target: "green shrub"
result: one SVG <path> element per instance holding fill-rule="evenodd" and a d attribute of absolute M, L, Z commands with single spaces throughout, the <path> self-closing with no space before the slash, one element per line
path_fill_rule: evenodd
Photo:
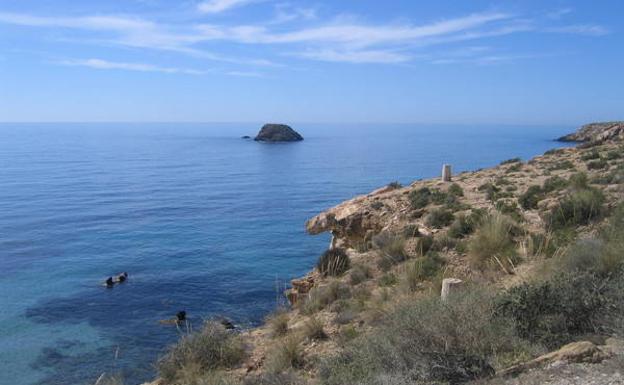
<path fill-rule="evenodd" d="M 449 187 L 448 189 L 448 193 L 453 196 L 460 197 L 464 196 L 464 192 L 462 188 L 456 183 L 452 183 Z"/>
<path fill-rule="evenodd" d="M 339 281 L 331 281 L 328 285 L 315 287 L 309 292 L 308 297 L 301 305 L 301 309 L 304 314 L 312 314 L 321 310 L 338 300 L 351 298 L 352 293 L 349 286 Z"/>
<path fill-rule="evenodd" d="M 305 381 L 299 378 L 296 374 L 291 371 L 287 371 L 282 373 L 263 373 L 256 375 L 247 375 L 244 379 L 242 383 L 237 385 L 305 385 Z"/>
<path fill-rule="evenodd" d="M 545 180 L 542 188 L 545 193 L 548 193 L 562 189 L 568 186 L 568 181 L 558 176 L 554 176 Z"/>
<path fill-rule="evenodd" d="M 587 163 L 587 168 L 590 170 L 603 169 L 608 167 L 608 163 L 607 161 L 603 159 L 598 159 L 600 160 L 597 160 L 590 162 Z"/>
<path fill-rule="evenodd" d="M 307 339 L 312 340 L 322 340 L 328 337 L 324 330 L 323 323 L 318 319 L 313 317 L 304 323 L 303 330 L 303 334 Z"/>
<path fill-rule="evenodd" d="M 402 302 L 382 320 L 382 324 L 369 335 L 357 337 L 346 344 L 345 351 L 321 361 L 320 372 L 321 384 L 330 385 L 358 384 L 367 385 L 380 384 L 380 378 L 402 378 L 395 384 L 440 383 L 455 384 L 493 374 L 494 358 L 506 352 L 520 349 L 520 344 L 514 336 L 513 323 L 503 318 L 493 316 L 492 297 L 485 292 L 471 289 L 452 297 L 447 302 L 441 302 L 437 295 L 417 300 L 410 299 Z"/>
<path fill-rule="evenodd" d="M 431 191 L 430 198 L 431 202 L 438 205 L 445 204 L 450 197 L 449 194 L 438 189 L 432 189 Z"/>
<path fill-rule="evenodd" d="M 503 214 L 508 216 L 518 222 L 524 221 L 522 215 L 516 202 L 512 200 L 503 199 L 499 199 L 495 204 L 496 210 Z"/>
<path fill-rule="evenodd" d="M 448 233 L 447 233 L 450 237 L 455 238 L 462 238 L 470 234 L 474 231 L 476 225 L 467 215 L 459 214 L 449 228 Z"/>
<path fill-rule="evenodd" d="M 241 339 L 225 330 L 223 326 L 214 322 L 207 322 L 200 331 L 185 335 L 174 345 L 170 347 L 165 355 L 159 359 L 157 364 L 159 375 L 167 382 L 175 382 L 184 369 L 191 366 L 202 372 L 223 368 L 231 368 L 241 363 L 244 357 L 245 353 Z"/>
<path fill-rule="evenodd" d="M 493 201 L 498 198 L 498 194 L 500 193 L 500 188 L 493 184 L 488 182 L 478 187 L 478 191 L 484 192 L 486 195 L 486 199 L 490 200 L 488 201 Z"/>
<path fill-rule="evenodd" d="M 430 235 L 426 236 L 422 236 L 417 239 L 416 248 L 417 251 L 420 256 L 424 255 L 432 248 L 434 241 L 434 237 Z"/>
<path fill-rule="evenodd" d="M 517 157 L 516 158 L 508 159 L 501 162 L 500 165 L 504 165 L 509 164 L 522 162 L 521 158 Z"/>
<path fill-rule="evenodd" d="M 391 273 L 386 273 L 380 277 L 378 282 L 379 286 L 383 287 L 394 286 L 398 281 L 398 280 L 395 274 Z"/>
<path fill-rule="evenodd" d="M 444 259 L 436 252 L 429 252 L 424 256 L 415 260 L 415 261 L 407 266 L 405 272 L 405 279 L 407 286 L 410 291 L 416 291 L 420 283 L 424 281 L 432 278 L 438 274 L 445 263 Z"/>
<path fill-rule="evenodd" d="M 300 338 L 296 336 L 289 336 L 285 338 L 278 344 L 268 351 L 265 366 L 269 373 L 280 373 L 292 369 L 299 369 L 303 367 L 305 363 L 303 351 Z"/>
<path fill-rule="evenodd" d="M 417 190 L 410 192 L 409 197 L 410 202 L 413 209 L 418 209 L 426 207 L 430 202 L 431 197 L 431 193 L 430 188 L 424 187 Z"/>
<path fill-rule="evenodd" d="M 471 261 L 475 266 L 482 267 L 487 264 L 500 263 L 505 265 L 515 260 L 517 256 L 514 235 L 516 228 L 515 224 L 508 218 L 498 213 L 493 213 L 486 216 L 474 235 L 468 242 L 468 251 Z"/>
<path fill-rule="evenodd" d="M 597 321 L 601 316 L 609 300 L 605 295 L 607 291 L 602 279 L 592 273 L 575 273 L 571 274 L 561 274 L 547 281 L 532 283 L 527 283 L 511 288 L 498 298 L 496 308 L 497 314 L 513 319 L 519 336 L 533 342 L 542 344 L 548 348 L 553 349 L 571 341 L 576 336 L 596 331 L 595 326 Z"/>
<path fill-rule="evenodd" d="M 405 250 L 405 240 L 402 236 L 390 233 L 391 232 L 381 232 L 373 237 L 372 240 L 373 245 L 379 250 L 379 255 L 378 264 L 380 268 L 386 270 L 393 265 L 405 260 L 408 256 Z"/>
<path fill-rule="evenodd" d="M 354 266 L 351 270 L 349 277 L 351 285 L 356 285 L 367 280 L 371 278 L 372 276 L 370 267 L 366 265 L 359 264 Z"/>
<path fill-rule="evenodd" d="M 546 221 L 550 229 L 555 230 L 571 226 L 576 226 L 589 224 L 592 221 L 601 217 L 603 213 L 603 205 L 605 198 L 603 194 L 600 190 L 592 188 L 587 188 L 573 192 L 568 196 L 559 201 L 546 217 Z"/>
<path fill-rule="evenodd" d="M 563 160 L 565 161 L 556 162 L 548 169 L 552 171 L 557 170 L 573 169 L 575 167 L 574 163 L 568 160 Z"/>
<path fill-rule="evenodd" d="M 544 155 L 548 156 L 553 155 L 560 154 L 564 152 L 566 150 L 557 148 L 558 149 L 551 149 L 545 152 Z"/>
<path fill-rule="evenodd" d="M 610 160 L 620 159 L 622 156 L 622 151 L 614 150 L 610 150 L 612 151 L 608 151 L 605 155 L 605 159 Z"/>
<path fill-rule="evenodd" d="M 404 187 L 397 181 L 392 181 L 394 182 L 391 182 L 386 186 L 392 189 L 398 189 Z"/>
<path fill-rule="evenodd" d="M 513 164 L 507 168 L 506 173 L 510 173 L 519 171 L 522 169 L 523 165 L 522 163 L 515 163 Z"/>
<path fill-rule="evenodd" d="M 577 190 L 585 189 L 589 187 L 589 185 L 588 178 L 586 174 L 582 172 L 580 172 L 571 175 L 568 181 L 568 183 L 572 189 Z"/>
<path fill-rule="evenodd" d="M 317 268 L 322 276 L 338 276 L 342 274 L 349 269 L 350 265 L 350 260 L 344 249 L 339 248 L 327 249 L 323 254 L 322 254 L 317 263 Z"/>
<path fill-rule="evenodd" d="M 425 221 L 427 225 L 436 228 L 441 228 L 451 224 L 454 219 L 453 213 L 446 209 L 435 209 L 430 212 Z"/>
<path fill-rule="evenodd" d="M 288 325 L 289 319 L 288 312 L 284 309 L 277 309 L 274 313 L 270 315 L 266 318 L 266 322 L 269 326 L 272 336 L 275 337 L 282 336 L 288 333 Z"/>
<path fill-rule="evenodd" d="M 581 159 L 584 161 L 592 160 L 597 159 L 601 156 L 600 155 L 597 150 L 593 149 L 594 150 L 586 151 L 586 152 L 582 154 Z"/>
<path fill-rule="evenodd" d="M 418 226 L 414 224 L 410 224 L 410 225 L 405 226 L 402 231 L 403 236 L 406 238 L 411 238 L 419 236 L 419 230 Z"/>
<path fill-rule="evenodd" d="M 536 209 L 540 200 L 543 198 L 543 192 L 541 186 L 533 185 L 528 188 L 526 192 L 521 195 L 518 199 L 518 201 L 523 209 Z"/>

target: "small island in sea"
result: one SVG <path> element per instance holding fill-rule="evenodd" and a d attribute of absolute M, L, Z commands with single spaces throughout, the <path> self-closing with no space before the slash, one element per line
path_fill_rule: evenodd
<path fill-rule="evenodd" d="M 302 141 L 303 137 L 297 132 L 289 126 L 284 124 L 265 124 L 254 139 L 255 141 L 266 142 L 291 142 Z"/>

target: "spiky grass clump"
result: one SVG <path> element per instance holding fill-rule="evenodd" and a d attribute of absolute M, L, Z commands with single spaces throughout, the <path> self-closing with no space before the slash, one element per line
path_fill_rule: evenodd
<path fill-rule="evenodd" d="M 326 251 L 322 254 L 318 261 L 317 266 L 320 273 L 324 276 L 338 276 L 342 274 L 349 269 L 350 265 L 350 260 L 344 249 L 338 248 L 334 248 Z"/>
<path fill-rule="evenodd" d="M 484 267 L 490 264 L 502 265 L 504 269 L 509 268 L 517 257 L 514 236 L 517 230 L 516 225 L 507 217 L 501 214 L 494 212 L 485 217 L 473 237 L 468 244 L 468 253 L 473 265 L 479 267 Z"/>
<path fill-rule="evenodd" d="M 241 363 L 245 355 L 241 338 L 230 333 L 221 325 L 215 322 L 207 322 L 201 330 L 184 336 L 174 345 L 169 348 L 167 353 L 157 363 L 158 371 L 161 377 L 168 383 L 175 383 L 179 377 L 183 375 L 186 369 L 193 367 L 196 372 L 206 372 L 214 370 L 231 368 Z"/>

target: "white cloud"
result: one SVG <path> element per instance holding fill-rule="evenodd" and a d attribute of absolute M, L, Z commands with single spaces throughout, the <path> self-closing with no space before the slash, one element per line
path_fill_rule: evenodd
<path fill-rule="evenodd" d="M 321 21 L 314 10 L 285 3 L 275 6 L 276 15 L 274 19 L 260 24 L 232 25 L 161 23 L 141 18 L 115 15 L 73 17 L 39 16 L 15 13 L 0 13 L 0 24 L 9 24 L 37 28 L 71 29 L 96 32 L 82 37 L 82 42 L 91 43 L 96 42 L 135 48 L 165 50 L 204 59 L 246 66 L 278 66 L 267 58 L 245 58 L 231 57 L 217 51 L 229 43 L 235 45 L 273 45 L 270 55 L 293 55 L 305 59 L 335 62 L 362 63 L 402 63 L 431 52 L 433 46 L 450 46 L 454 48 L 471 41 L 483 41 L 491 37 L 523 33 L 560 33 L 580 35 L 598 36 L 608 33 L 607 29 L 599 25 L 587 24 L 552 26 L 554 19 L 544 16 L 540 19 L 528 18 L 501 12 L 481 12 L 421 24 L 405 23 L 366 23 L 353 18 L 338 18 L 328 21 Z M 215 13 L 260 0 L 211 0 L 197 4 L 205 13 Z M 308 20 L 303 28 L 300 23 L 290 23 L 294 20 Z M 455 58 L 441 58 L 446 61 Z"/>
<path fill-rule="evenodd" d="M 368 50 L 346 51 L 328 50 L 310 50 L 296 53 L 297 56 L 321 61 L 336 62 L 359 63 L 401 63 L 409 61 L 411 57 L 405 54 L 381 50 Z"/>
<path fill-rule="evenodd" d="M 557 27 L 550 27 L 543 30 L 546 32 L 571 34 L 593 36 L 600 36 L 608 34 L 609 30 L 604 27 L 599 25 L 584 24 L 582 25 L 569 25 Z"/>
<path fill-rule="evenodd" d="M 197 9 L 202 13 L 207 13 L 211 14 L 224 12 L 230 9 L 243 6 L 249 4 L 254 0 L 209 0 L 201 2 L 197 5 Z"/>
<path fill-rule="evenodd" d="M 201 75 L 206 73 L 206 71 L 201 71 L 192 69 L 172 67 L 161 67 L 150 64 L 138 63 L 115 62 L 99 59 L 93 58 L 89 59 L 67 60 L 58 62 L 58 64 L 68 66 L 79 66 L 102 70 L 123 70 L 145 72 L 157 72 L 173 74 Z"/>

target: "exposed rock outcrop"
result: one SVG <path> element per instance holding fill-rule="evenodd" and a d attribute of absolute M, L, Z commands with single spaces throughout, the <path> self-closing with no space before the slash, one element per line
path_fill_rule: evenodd
<path fill-rule="evenodd" d="M 575 132 L 561 137 L 557 140 L 564 142 L 573 142 L 597 144 L 603 143 L 606 141 L 624 137 L 624 121 L 617 122 L 609 122 L 593 123 L 585 125 Z"/>
<path fill-rule="evenodd" d="M 303 137 L 297 132 L 287 125 L 281 124 L 265 124 L 261 129 L 257 136 L 253 139 L 256 141 L 271 142 L 287 142 L 302 141 Z"/>

